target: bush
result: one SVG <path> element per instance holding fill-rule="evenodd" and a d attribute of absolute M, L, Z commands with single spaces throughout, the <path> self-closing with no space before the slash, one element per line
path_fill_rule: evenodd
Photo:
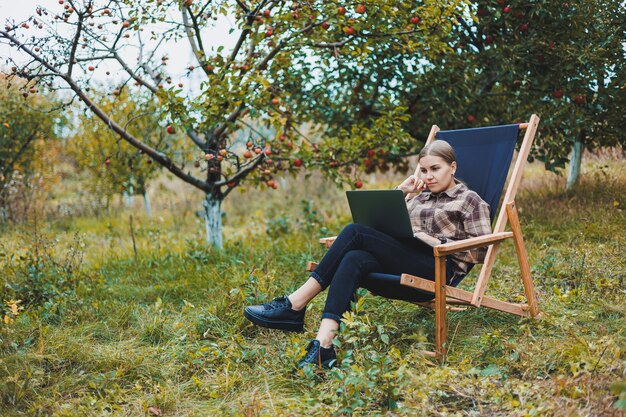
<path fill-rule="evenodd" d="M 80 281 L 84 245 L 79 236 L 75 235 L 73 241 L 68 248 L 60 253 L 57 249 L 58 241 L 50 239 L 36 231 L 31 237 L 23 236 L 24 249 L 15 251 L 8 256 L 8 250 L 0 245 L 0 300 L 4 301 L 0 309 L 0 313 L 7 323 L 17 316 L 21 310 L 37 310 L 42 314 L 42 318 L 52 318 L 58 315 L 67 303 L 76 301 L 76 289 Z"/>

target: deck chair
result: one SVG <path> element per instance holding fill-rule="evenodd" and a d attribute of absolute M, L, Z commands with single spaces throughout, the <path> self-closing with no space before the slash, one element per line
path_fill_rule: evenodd
<path fill-rule="evenodd" d="M 426 144 L 438 139 L 446 140 L 454 149 L 458 159 L 456 176 L 463 181 L 489 204 L 492 223 L 497 218 L 492 234 L 433 246 L 435 261 L 435 281 L 429 280 L 403 273 L 399 278 L 401 284 L 435 296 L 430 303 L 418 303 L 435 309 L 435 351 L 423 351 L 427 356 L 441 358 L 445 355 L 447 346 L 447 325 L 446 320 L 447 306 L 461 305 L 473 307 L 485 307 L 521 316 L 538 317 L 539 311 L 516 206 L 514 201 L 521 179 L 522 173 L 538 127 L 539 117 L 533 114 L 528 123 L 446 131 L 441 131 L 435 124 L 431 129 Z M 512 303 L 485 296 L 487 285 L 502 241 L 513 238 L 527 304 Z M 460 251 L 485 246 L 489 247 L 473 292 L 446 285 L 446 256 Z M 502 200 L 500 204 L 502 192 L 513 157 L 519 130 L 526 130 Z M 368 276 L 367 280 L 398 280 L 397 276 L 373 273 Z M 320 242 L 330 247 L 335 238 L 320 238 Z M 312 272 L 316 264 L 311 262 L 306 268 Z M 511 231 L 504 231 L 508 222 Z"/>

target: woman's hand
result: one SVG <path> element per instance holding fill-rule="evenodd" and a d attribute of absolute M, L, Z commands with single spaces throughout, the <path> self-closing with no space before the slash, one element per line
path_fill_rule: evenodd
<path fill-rule="evenodd" d="M 397 188 L 401 190 L 406 194 L 411 193 L 419 193 L 427 188 L 423 180 L 418 178 L 414 175 L 411 175 L 400 184 Z"/>

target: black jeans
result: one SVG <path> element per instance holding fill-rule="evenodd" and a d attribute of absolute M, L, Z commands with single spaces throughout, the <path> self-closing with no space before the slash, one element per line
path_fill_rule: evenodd
<path fill-rule="evenodd" d="M 322 318 L 329 318 L 339 322 L 344 312 L 349 310 L 351 302 L 357 289 L 363 287 L 376 294 L 387 298 L 418 302 L 432 300 L 434 295 L 400 284 L 400 274 L 406 273 L 434 281 L 434 270 L 435 262 L 432 248 L 417 239 L 399 240 L 364 225 L 350 224 L 343 229 L 311 275 L 324 289 L 328 288 L 328 294 Z M 448 258 L 446 264 L 446 280 L 456 286 L 464 276 Z M 367 277 L 372 273 L 372 278 Z"/>

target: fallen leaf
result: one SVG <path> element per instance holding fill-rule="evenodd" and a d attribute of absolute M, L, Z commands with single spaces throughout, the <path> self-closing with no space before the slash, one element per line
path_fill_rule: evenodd
<path fill-rule="evenodd" d="M 163 415 L 161 410 L 159 407 L 153 406 L 149 406 L 148 409 L 149 414 L 152 415 L 159 417 Z"/>

